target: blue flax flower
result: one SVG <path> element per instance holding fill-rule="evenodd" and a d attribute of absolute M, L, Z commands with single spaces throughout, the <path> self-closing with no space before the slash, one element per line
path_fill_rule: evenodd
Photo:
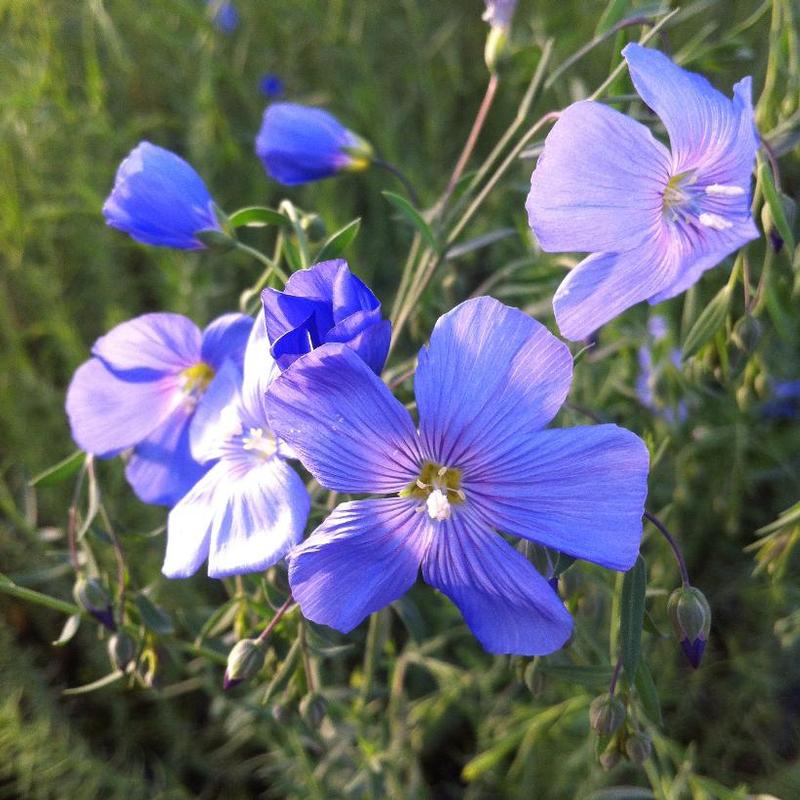
<path fill-rule="evenodd" d="M 214 386 L 218 373 L 228 359 L 241 367 L 245 346 L 253 320 L 241 314 L 226 314 L 212 322 L 202 334 L 192 321 L 178 314 L 153 312 L 122 323 L 94 343 L 91 359 L 78 368 L 68 388 L 66 406 L 74 439 L 83 450 L 105 459 L 134 448 L 126 467 L 126 477 L 139 498 L 146 503 L 171 506 L 179 500 L 207 470 L 191 456 L 190 433 L 197 409 L 204 404 L 206 391 Z"/>
<path fill-rule="evenodd" d="M 662 53 L 629 43 L 623 51 L 637 92 L 662 120 L 670 137 L 670 150 L 655 139 L 644 125 L 598 102 L 584 101 L 568 106 L 550 132 L 532 178 L 527 205 L 530 223 L 544 251 L 592 251 L 563 281 L 554 298 L 554 310 L 561 333 L 569 339 L 581 339 L 628 308 L 645 299 L 655 304 L 681 293 L 732 252 L 759 235 L 750 213 L 750 184 L 759 139 L 754 128 L 750 77 L 736 83 L 732 101 L 712 87 L 704 77 L 681 69 Z"/>
<path fill-rule="evenodd" d="M 545 654 L 560 648 L 571 633 L 572 619 L 544 577 L 497 532 L 520 536 L 614 569 L 629 569 L 639 550 L 648 467 L 648 451 L 637 435 L 613 425 L 542 431 L 564 402 L 571 384 L 572 361 L 568 348 L 530 317 L 487 296 L 463 303 L 437 321 L 429 346 L 421 350 L 414 384 L 420 425 L 416 428 L 407 410 L 349 348 L 331 343 L 303 357 L 272 383 L 268 396 L 271 429 L 294 449 L 319 483 L 337 492 L 391 496 L 341 503 L 312 535 L 289 555 L 289 577 L 293 595 L 307 618 L 347 633 L 373 612 L 394 601 L 413 585 L 420 567 L 425 581 L 451 598 L 484 648 L 492 653 Z"/>
<path fill-rule="evenodd" d="M 212 16 L 212 21 L 216 28 L 223 33 L 228 34 L 232 33 L 239 27 L 239 15 L 234 3 L 227 0 L 207 0 L 207 5 Z"/>
<path fill-rule="evenodd" d="M 391 323 L 381 318 L 381 304 L 368 287 L 357 277 L 350 272 L 346 261 L 340 259 L 318 263 L 309 269 L 297 271 L 289 278 L 283 291 L 267 288 L 262 294 L 268 336 L 272 344 L 271 353 L 281 369 L 285 369 L 302 355 L 327 342 L 345 343 L 356 352 L 376 374 L 380 374 L 387 356 L 391 334 Z"/>
<path fill-rule="evenodd" d="M 506 30 L 510 28 L 513 15 L 517 4 L 517 0 L 485 0 L 486 8 L 482 18 L 493 28 L 500 28 Z"/>
<path fill-rule="evenodd" d="M 135 240 L 144 244 L 190 250 L 201 249 L 206 246 L 196 237 L 199 232 L 211 230 L 222 231 L 214 209 L 214 202 L 203 181 L 194 169 L 185 160 L 169 151 L 143 140 L 127 157 L 118 168 L 113 189 L 102 208 L 107 224 L 128 234 Z"/>
<path fill-rule="evenodd" d="M 372 160 L 372 148 L 366 141 L 342 125 L 337 118 L 325 110 L 292 103 L 272 103 L 265 111 L 261 128 L 256 139 L 255 150 L 270 177 L 285 185 L 297 185 L 329 177 L 343 170 L 356 171 L 367 168 Z"/>
<path fill-rule="evenodd" d="M 197 413 L 199 424 L 192 429 L 192 452 L 199 461 L 216 461 L 211 468 L 170 512 L 167 527 L 167 544 L 163 573 L 169 578 L 188 577 L 208 558 L 208 575 L 217 578 L 263 570 L 276 563 L 301 539 L 310 507 L 310 500 L 303 481 L 285 460 L 292 453 L 271 434 L 267 419 L 265 401 L 267 387 L 279 371 L 270 356 L 263 315 L 258 315 L 245 352 L 243 379 L 238 364 L 227 362 L 206 395 L 207 400 Z"/>
<path fill-rule="evenodd" d="M 281 78 L 275 74 L 268 73 L 263 75 L 259 82 L 259 88 L 262 94 L 273 99 L 282 96 L 285 90 L 284 84 Z"/>

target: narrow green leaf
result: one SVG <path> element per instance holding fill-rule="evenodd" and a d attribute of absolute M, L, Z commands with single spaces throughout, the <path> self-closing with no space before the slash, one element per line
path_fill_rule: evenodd
<path fill-rule="evenodd" d="M 588 796 L 586 800 L 654 800 L 655 796 L 651 790 L 644 788 L 625 786 L 611 787 L 599 790 Z"/>
<path fill-rule="evenodd" d="M 383 191 L 382 193 L 386 198 L 410 223 L 423 237 L 430 248 L 438 253 L 439 248 L 432 230 L 428 224 L 418 212 L 405 197 L 396 193 L 389 191 Z"/>
<path fill-rule="evenodd" d="M 607 687 L 610 682 L 613 669 L 608 666 L 584 666 L 562 665 L 549 665 L 546 660 L 540 659 L 537 670 L 541 674 L 583 686 L 589 689 L 597 689 Z"/>
<path fill-rule="evenodd" d="M 644 620 L 646 584 L 646 568 L 644 560 L 640 555 L 632 569 L 624 575 L 620 606 L 620 644 L 623 666 L 629 681 L 634 682 L 640 657 L 641 645 L 641 637 Z"/>
<path fill-rule="evenodd" d="M 628 0 L 610 0 L 600 17 L 595 30 L 595 36 L 599 36 L 607 31 L 622 19 L 628 9 L 629 4 Z"/>
<path fill-rule="evenodd" d="M 237 210 L 229 216 L 228 221 L 232 228 L 245 227 L 263 227 L 269 225 L 275 225 L 283 227 L 291 227 L 291 221 L 285 216 L 279 212 L 267 207 L 248 207 Z"/>
<path fill-rule="evenodd" d="M 655 724 L 660 727 L 663 725 L 661 710 L 657 689 L 646 661 L 645 659 L 640 659 L 635 681 L 635 686 L 644 711 L 648 718 Z"/>
<path fill-rule="evenodd" d="M 72 639 L 79 629 L 81 618 L 81 614 L 74 614 L 67 618 L 58 639 L 52 642 L 52 645 L 56 647 L 61 647 L 67 644 Z"/>
<path fill-rule="evenodd" d="M 771 171 L 767 162 L 762 162 L 759 167 L 758 174 L 758 181 L 761 186 L 765 199 L 779 233 L 789 253 L 794 253 L 795 245 L 793 234 L 785 213 L 784 206 L 774 184 Z"/>
<path fill-rule="evenodd" d="M 28 484 L 32 487 L 47 487 L 56 485 L 66 480 L 79 470 L 85 459 L 85 455 L 83 451 L 77 450 L 66 458 L 35 476 Z"/>
<path fill-rule="evenodd" d="M 705 308 L 687 334 L 682 347 L 682 360 L 686 360 L 698 352 L 707 342 L 711 340 L 717 331 L 723 324 L 728 313 L 732 296 L 732 287 L 725 285 Z"/>
<path fill-rule="evenodd" d="M 492 231 L 472 239 L 462 244 L 451 247 L 445 254 L 445 259 L 450 260 L 455 259 L 488 246 L 511 236 L 516 235 L 517 231 L 513 228 L 504 228 Z"/>
<path fill-rule="evenodd" d="M 115 670 L 115 671 L 91 683 L 76 687 L 63 690 L 62 694 L 72 696 L 86 694 L 105 687 L 114 683 L 126 674 L 121 670 Z"/>
<path fill-rule="evenodd" d="M 147 628 L 152 631 L 159 634 L 166 635 L 173 633 L 174 627 L 171 619 L 167 613 L 155 604 L 145 594 L 138 594 L 134 600 L 135 604 L 140 614 L 142 624 Z"/>
<path fill-rule="evenodd" d="M 360 218 L 356 218 L 339 230 L 326 240 L 319 252 L 314 260 L 316 262 L 322 261 L 339 257 L 354 239 L 359 232 L 361 220 Z"/>

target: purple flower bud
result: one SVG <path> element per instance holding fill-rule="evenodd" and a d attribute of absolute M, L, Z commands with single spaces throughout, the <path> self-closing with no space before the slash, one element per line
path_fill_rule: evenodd
<path fill-rule="evenodd" d="M 711 619 L 711 610 L 707 600 L 701 591 L 695 587 L 688 586 L 676 589 L 670 596 L 667 609 L 669 617 L 676 635 L 689 662 L 695 670 L 699 667 L 709 634 Z"/>
<path fill-rule="evenodd" d="M 299 357 L 326 343 L 335 342 L 346 344 L 378 375 L 381 371 L 388 352 L 391 330 L 390 323 L 382 318 L 380 302 L 365 284 L 350 272 L 346 261 L 339 259 L 319 263 L 308 269 L 295 272 L 289 279 L 283 291 L 268 288 L 262 294 L 268 337 L 272 346 L 271 352 L 280 369 L 285 370 Z"/>
<path fill-rule="evenodd" d="M 73 589 L 73 595 L 77 603 L 108 629 L 112 631 L 117 630 L 110 596 L 101 583 L 95 578 L 86 579 L 82 577 L 77 580 Z"/>
<path fill-rule="evenodd" d="M 338 119 L 325 110 L 292 103 L 272 103 L 265 111 L 261 128 L 255 141 L 255 150 L 269 176 L 285 185 L 297 185 L 330 177 L 343 170 L 356 171 L 367 168 L 371 162 L 373 154 L 372 147 L 362 138 L 346 128 Z"/>
<path fill-rule="evenodd" d="M 651 738 L 645 732 L 639 732 L 628 737 L 625 742 L 625 751 L 627 756 L 630 761 L 637 765 L 641 765 L 650 757 L 652 750 Z"/>

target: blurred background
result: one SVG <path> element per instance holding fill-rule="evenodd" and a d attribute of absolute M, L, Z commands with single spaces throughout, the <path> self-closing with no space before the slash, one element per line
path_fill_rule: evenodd
<path fill-rule="evenodd" d="M 582 564 L 561 578 L 581 628 L 573 655 L 561 653 L 536 666 L 483 653 L 448 602 L 426 588 L 412 590 L 407 605 L 377 628 L 377 669 L 365 677 L 362 661 L 366 624 L 348 637 L 319 632 L 327 714 L 323 720 L 301 708 L 291 680 L 265 705 L 262 687 L 221 694 L 222 667 L 155 639 L 156 674 L 151 689 L 123 682 L 76 696 L 61 694 L 109 672 L 103 637 L 91 623 L 58 648 L 64 614 L 0 594 L 0 797 L 71 798 L 458 798 L 742 798 L 758 793 L 800 798 L 800 591 L 795 554 L 799 513 L 762 532 L 800 495 L 800 334 L 791 253 L 771 254 L 762 240 L 748 250 L 754 284 L 763 278 L 765 301 L 756 318 L 745 317 L 740 294 L 714 337 L 682 366 L 672 356 L 701 310 L 726 282 L 730 267 L 711 271 L 691 292 L 656 309 L 666 328 L 657 338 L 647 331 L 654 312 L 643 305 L 604 330 L 598 346 L 578 364 L 572 402 L 559 424 L 587 424 L 577 406 L 643 435 L 655 452 L 649 508 L 663 515 L 684 546 L 692 579 L 708 596 L 715 618 L 703 668 L 692 673 L 670 635 L 664 605 L 679 578 L 668 549 L 650 532 L 645 542 L 650 618 L 643 651 L 660 698 L 662 721 L 648 720 L 655 751 L 642 767 L 625 760 L 608 773 L 599 767 L 587 723 L 588 702 L 608 684 L 608 630 L 618 578 Z M 73 485 L 30 488 L 30 478 L 74 451 L 62 405 L 66 386 L 96 338 L 117 323 L 148 310 L 186 313 L 201 325 L 232 307 L 261 269 L 244 254 L 191 254 L 141 246 L 105 225 L 100 210 L 121 159 L 143 138 L 175 151 L 199 170 L 221 208 L 277 204 L 284 197 L 320 215 L 330 233 L 359 216 L 362 230 L 345 255 L 388 307 L 394 295 L 412 235 L 380 193 L 402 187 L 377 169 L 288 190 L 267 179 L 252 147 L 266 102 L 262 78 L 276 75 L 287 99 L 325 106 L 407 173 L 427 208 L 446 185 L 487 84 L 481 0 L 235 0 L 235 19 L 200 0 L 0 0 L 0 571 L 19 584 L 69 601 L 73 578 L 63 536 Z M 727 93 L 738 78 L 752 73 L 761 129 L 779 152 L 783 193 L 797 197 L 800 85 L 797 1 L 703 0 L 685 4 L 658 44 Z M 548 302 L 571 260 L 538 253 L 523 212 L 536 147 L 509 172 L 464 236 L 464 241 L 501 231 L 491 245 L 452 255 L 415 311 L 397 358 L 411 356 L 426 338 L 436 317 L 480 287 L 552 324 Z M 510 125 L 546 43 L 553 40 L 551 70 L 617 20 L 657 9 L 653 3 L 521 0 L 498 95 L 471 165 L 478 165 Z M 177 631 L 189 642 L 233 590 L 203 576 L 170 584 L 160 578 L 164 511 L 135 501 L 116 461 L 98 464 L 99 479 L 129 560 L 132 586 L 145 590 L 164 618 L 148 632 Z M 529 120 L 589 94 L 607 77 L 635 28 L 608 37 L 537 96 Z M 208 646 L 223 655 L 233 640 L 222 624 Z M 269 249 L 273 231 L 247 231 L 251 245 Z M 629 105 L 631 88 L 624 73 L 610 92 Z M 289 639 L 275 643 L 278 663 Z"/>

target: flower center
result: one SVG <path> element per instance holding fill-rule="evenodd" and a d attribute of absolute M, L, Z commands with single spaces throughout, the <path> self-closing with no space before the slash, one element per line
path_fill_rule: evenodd
<path fill-rule="evenodd" d="M 185 369 L 180 374 L 182 392 L 190 398 L 197 399 L 205 392 L 215 375 L 213 368 L 204 362 L 200 362 Z"/>
<path fill-rule="evenodd" d="M 265 432 L 262 428 L 251 427 L 242 439 L 242 446 L 244 450 L 251 451 L 265 461 L 274 456 L 277 451 L 277 444 L 274 436 L 268 431 Z"/>
<path fill-rule="evenodd" d="M 426 460 L 421 467 L 419 477 L 400 492 L 400 497 L 411 497 L 420 501 L 417 511 L 426 511 L 431 519 L 438 521 L 443 521 L 450 518 L 452 514 L 452 506 L 462 504 L 466 499 L 465 494 L 461 487 L 461 470 L 440 465 Z"/>
<path fill-rule="evenodd" d="M 697 180 L 696 170 L 689 170 L 671 177 L 663 192 L 662 199 L 662 211 L 666 218 L 673 223 L 684 223 L 694 227 L 699 226 L 719 231 L 723 231 L 733 227 L 733 223 L 724 215 L 731 210 L 728 202 L 732 198 L 738 198 L 745 194 L 746 190 L 740 186 L 723 184 L 711 184 L 703 188 L 695 185 Z"/>

